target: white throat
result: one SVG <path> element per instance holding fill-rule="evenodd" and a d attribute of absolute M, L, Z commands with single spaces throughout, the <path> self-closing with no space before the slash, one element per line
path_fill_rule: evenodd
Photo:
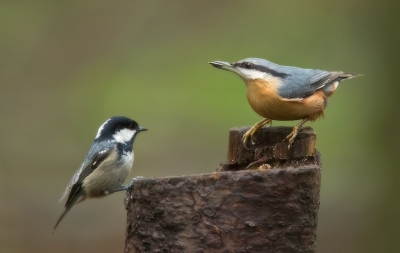
<path fill-rule="evenodd" d="M 121 143 L 125 143 L 131 140 L 134 135 L 136 132 L 136 130 L 132 130 L 130 129 L 124 128 L 114 134 L 113 136 L 116 142 Z"/>
<path fill-rule="evenodd" d="M 240 76 L 241 76 L 246 79 L 267 79 L 269 76 L 269 74 L 264 72 L 252 69 L 248 69 L 240 68 L 240 72 L 239 70 Z"/>

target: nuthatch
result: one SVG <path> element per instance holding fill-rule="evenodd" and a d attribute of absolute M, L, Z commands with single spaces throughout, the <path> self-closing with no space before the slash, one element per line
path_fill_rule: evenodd
<path fill-rule="evenodd" d="M 350 78 L 358 76 L 358 74 L 346 73 L 340 71 L 332 72 L 315 69 L 305 69 L 297 67 L 287 66 L 282 66 L 263 59 L 255 58 L 248 58 L 240 61 L 231 63 L 219 61 L 210 62 L 211 65 L 217 68 L 230 71 L 240 76 L 244 81 L 246 85 L 246 93 L 247 99 L 252 109 L 264 119 L 257 123 L 244 134 L 243 139 L 243 143 L 247 148 L 247 141 L 250 136 L 253 145 L 256 140 L 255 134 L 260 128 L 274 120 L 284 121 L 295 120 L 302 120 L 299 124 L 295 125 L 292 131 L 286 138 L 289 142 L 289 149 L 292 144 L 298 132 L 306 121 L 314 121 L 323 115 L 329 98 L 336 90 L 340 81 Z"/>
<path fill-rule="evenodd" d="M 54 231 L 60 222 L 74 205 L 83 201 L 88 198 L 99 198 L 118 191 L 126 190 L 131 185 L 122 186 L 123 181 L 124 182 L 131 170 L 134 158 L 133 149 L 133 142 L 137 134 L 141 131 L 146 131 L 147 129 L 139 126 L 135 121 L 125 117 L 117 116 L 109 119 L 101 125 L 85 159 L 70 181 L 60 200 L 68 195 L 64 211 L 58 220 L 54 228 Z"/>

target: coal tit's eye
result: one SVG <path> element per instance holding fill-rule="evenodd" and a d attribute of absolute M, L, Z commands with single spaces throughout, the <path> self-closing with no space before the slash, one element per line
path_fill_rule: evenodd
<path fill-rule="evenodd" d="M 249 62 L 244 62 L 243 64 L 244 68 L 249 69 L 251 69 L 253 66 L 253 64 Z"/>

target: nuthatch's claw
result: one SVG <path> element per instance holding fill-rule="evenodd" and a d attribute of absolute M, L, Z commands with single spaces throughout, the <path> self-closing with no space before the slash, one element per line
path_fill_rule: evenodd
<path fill-rule="evenodd" d="M 251 141 L 252 145 L 255 145 L 257 140 L 257 136 L 255 132 L 253 132 L 253 134 L 249 137 L 251 137 Z"/>
<path fill-rule="evenodd" d="M 294 126 L 292 131 L 286 138 L 286 140 L 290 140 L 289 141 L 288 149 L 290 149 L 297 135 L 299 130 L 303 128 L 303 125 L 306 121 L 307 123 L 308 118 L 303 119 L 299 124 L 298 124 Z"/>
<path fill-rule="evenodd" d="M 249 129 L 243 136 L 243 144 L 246 149 L 250 149 L 251 148 L 247 145 L 249 137 L 250 137 L 251 143 L 253 145 L 255 144 L 256 138 L 255 136 L 254 138 L 254 133 L 252 133 L 252 130 L 254 128 Z"/>
<path fill-rule="evenodd" d="M 250 149 L 247 145 L 247 142 L 249 138 L 249 136 L 252 144 L 253 145 L 255 145 L 257 140 L 256 132 L 260 129 L 265 125 L 270 123 L 272 121 L 269 119 L 264 119 L 259 122 L 258 122 L 246 132 L 243 136 L 243 144 L 245 148 Z"/>
<path fill-rule="evenodd" d="M 286 140 L 290 140 L 289 141 L 288 149 L 290 149 L 298 133 L 298 128 L 296 125 L 293 129 L 293 130 L 286 138 Z"/>

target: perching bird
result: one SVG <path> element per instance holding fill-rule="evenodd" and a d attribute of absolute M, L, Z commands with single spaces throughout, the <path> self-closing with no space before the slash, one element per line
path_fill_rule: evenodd
<path fill-rule="evenodd" d="M 314 121 L 323 115 L 329 98 L 336 90 L 340 81 L 350 78 L 358 76 L 358 74 L 346 73 L 339 71 L 333 72 L 315 69 L 305 69 L 297 67 L 287 66 L 282 66 L 263 59 L 255 58 L 248 58 L 240 61 L 231 63 L 219 61 L 210 62 L 211 65 L 217 68 L 230 71 L 240 76 L 244 81 L 246 85 L 246 93 L 247 99 L 252 109 L 264 119 L 257 123 L 244 134 L 243 139 L 243 143 L 247 148 L 247 141 L 250 136 L 253 145 L 256 140 L 255 134 L 260 128 L 274 120 L 284 121 L 295 120 L 302 120 L 299 124 L 295 125 L 292 131 L 286 138 L 289 142 L 289 149 L 292 144 L 298 132 L 306 121 Z"/>
<path fill-rule="evenodd" d="M 74 205 L 83 201 L 88 198 L 99 198 L 118 191 L 126 190 L 131 185 L 121 186 L 130 172 L 134 158 L 133 149 L 133 142 L 137 134 L 142 131 L 146 131 L 147 129 L 139 126 L 135 121 L 125 117 L 117 116 L 109 119 L 101 125 L 85 159 L 70 181 L 60 200 L 60 203 L 64 197 L 68 195 L 64 211 L 58 220 L 54 228 L 54 231 L 60 222 Z"/>

